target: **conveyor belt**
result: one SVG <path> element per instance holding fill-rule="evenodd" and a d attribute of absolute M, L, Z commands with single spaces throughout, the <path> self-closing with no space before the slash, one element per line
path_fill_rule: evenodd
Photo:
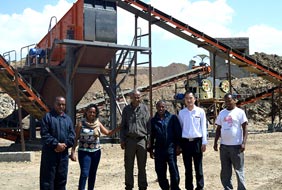
<path fill-rule="evenodd" d="M 40 97 L 38 93 L 33 90 L 29 84 L 18 74 L 16 78 L 16 73 L 12 66 L 8 65 L 8 63 L 0 54 L 0 84 L 1 88 L 15 100 L 19 98 L 22 108 L 32 115 L 37 119 L 41 119 L 45 113 L 49 111 L 49 109 L 48 108 Z M 17 91 L 17 84 L 19 89 L 19 94 Z"/>
<path fill-rule="evenodd" d="M 155 90 L 162 87 L 170 85 L 171 83 L 175 83 L 182 80 L 195 78 L 196 77 L 199 75 L 205 75 L 210 74 L 211 70 L 212 69 L 208 66 L 199 66 L 192 69 L 167 77 L 153 82 L 152 85 L 153 90 Z M 142 87 L 138 87 L 138 88 L 141 92 L 145 92 L 149 91 L 150 86 L 144 86 Z"/>
<path fill-rule="evenodd" d="M 274 87 L 270 89 L 268 89 L 268 90 L 257 94 L 253 96 L 248 97 L 240 101 L 239 101 L 237 105 L 239 106 L 243 106 L 247 104 L 253 103 L 259 100 L 272 96 L 273 93 L 278 93 L 279 91 L 279 87 Z"/>
<path fill-rule="evenodd" d="M 182 38 L 195 44 L 199 47 L 201 47 L 223 58 L 228 59 L 233 63 L 252 73 L 254 73 L 276 84 L 280 84 L 282 80 L 282 74 L 262 64 L 256 60 L 233 48 L 202 32 L 159 10 L 139 0 L 119 0 L 117 4 L 120 7 L 146 20 L 151 20 L 152 23 Z"/>
<path fill-rule="evenodd" d="M 211 68 L 208 66 L 199 66 L 192 69 L 164 78 L 153 82 L 152 85 L 152 89 L 153 91 L 158 89 L 164 87 L 182 80 L 191 79 L 196 77 L 199 75 L 206 75 L 210 73 L 211 72 Z M 143 86 L 136 88 L 141 92 L 148 92 L 150 87 L 149 85 L 145 85 L 147 86 Z M 102 98 L 94 101 L 92 103 L 100 105 L 104 103 L 106 99 Z M 88 104 L 86 105 L 82 105 L 78 107 L 77 106 L 77 111 L 80 112 L 85 108 Z M 125 90 L 127 91 L 123 91 L 123 93 L 125 96 L 129 94 L 133 90 Z"/>

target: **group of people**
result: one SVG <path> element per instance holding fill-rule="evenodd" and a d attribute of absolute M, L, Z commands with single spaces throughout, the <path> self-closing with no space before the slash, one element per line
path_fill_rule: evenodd
<path fill-rule="evenodd" d="M 138 173 L 138 186 L 139 190 L 146 190 L 148 186 L 146 173 L 147 153 L 149 152 L 150 157 L 154 160 L 158 183 L 162 190 L 179 190 L 180 177 L 177 162 L 177 156 L 182 154 L 183 161 L 185 169 L 185 190 L 194 190 L 193 177 L 193 168 L 195 171 L 196 180 L 195 189 L 198 190 L 204 189 L 203 154 L 206 150 L 207 146 L 207 121 L 205 111 L 195 104 L 196 98 L 193 92 L 186 92 L 184 98 L 185 105 L 186 107 L 179 111 L 178 115 L 172 114 L 168 111 L 164 100 L 161 100 L 156 103 L 156 114 L 151 118 L 150 113 L 146 105 L 141 102 L 141 94 L 138 90 L 134 90 L 130 95 L 131 102 L 123 109 L 121 122 L 120 126 L 112 130 L 108 130 L 99 120 L 99 110 L 96 105 L 90 104 L 86 109 L 84 117 L 76 124 L 75 131 L 71 118 L 64 113 L 66 101 L 64 97 L 56 97 L 54 109 L 45 115 L 42 120 L 41 135 L 43 143 L 40 172 L 40 190 L 65 190 L 67 180 L 68 164 L 69 157 L 73 162 L 77 160 L 76 153 L 76 148 L 78 145 L 78 159 L 80 167 L 80 176 L 78 184 L 78 190 L 84 190 L 87 182 L 88 190 L 93 190 L 95 185 L 96 174 L 101 155 L 100 144 L 99 138 L 101 133 L 109 136 L 120 130 L 120 145 L 124 152 L 125 186 L 125 190 L 133 190 L 134 186 L 134 162 L 136 156 Z M 218 151 L 218 141 L 220 138 L 220 144 L 219 148 L 220 152 L 221 170 L 220 177 L 222 185 L 225 190 L 233 189 L 232 180 L 232 168 L 234 168 L 237 178 L 238 190 L 246 190 L 244 175 L 244 152 L 247 139 L 247 124 L 248 120 L 244 111 L 236 106 L 236 97 L 229 93 L 227 93 L 224 98 L 226 108 L 221 111 L 216 119 L 217 128 L 213 147 L 215 151 Z M 170 180 L 167 179 L 167 168 L 169 171 Z M 67 149 L 71 147 L 71 152 L 70 157 Z"/>
<path fill-rule="evenodd" d="M 40 132 L 43 146 L 42 147 L 40 174 L 40 190 L 65 190 L 66 188 L 68 168 L 68 162 L 69 158 L 73 161 L 77 161 L 76 148 L 78 145 L 78 160 L 80 168 L 80 175 L 78 185 L 78 190 L 85 190 L 86 184 L 87 184 L 89 190 L 93 190 L 95 185 L 96 175 L 101 156 L 100 135 L 102 134 L 110 136 L 118 131 L 119 127 L 109 131 L 99 120 L 99 110 L 96 104 L 91 104 L 86 107 L 85 112 L 82 119 L 78 121 L 75 128 L 71 119 L 65 112 L 66 102 L 65 98 L 61 96 L 57 96 L 54 103 L 54 108 L 43 117 L 42 122 L 41 130 Z M 67 151 L 71 147 L 71 154 Z"/>

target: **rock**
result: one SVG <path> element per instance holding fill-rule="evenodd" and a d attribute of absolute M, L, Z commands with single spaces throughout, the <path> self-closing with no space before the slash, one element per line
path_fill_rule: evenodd
<path fill-rule="evenodd" d="M 250 77 L 246 78 L 234 79 L 232 81 L 232 86 L 238 94 L 242 95 L 242 99 L 265 91 L 274 87 L 274 84 L 259 77 Z M 270 117 L 272 113 L 271 108 L 271 103 L 270 99 L 257 101 L 256 103 L 245 106 L 246 111 L 248 116 L 252 123 L 256 124 L 258 122 L 270 122 Z M 161 79 L 184 71 L 188 69 L 187 65 L 179 63 L 173 63 L 168 66 L 164 67 L 152 67 L 152 77 L 153 81 Z M 264 53 L 256 53 L 252 57 L 268 67 L 277 71 L 281 73 L 282 67 L 282 57 L 277 55 L 268 55 Z M 102 86 L 97 79 L 79 103 L 79 105 L 86 105 L 94 100 L 104 97 L 104 92 Z M 164 87 L 158 89 L 153 92 L 153 103 L 160 99 L 173 100 L 175 93 L 175 84 Z M 0 117 L 2 118 L 7 116 L 13 111 L 14 107 L 14 101 L 6 94 L 0 94 Z M 144 86 L 149 84 L 148 68 L 143 67 L 139 67 L 138 70 L 137 82 L 137 86 Z M 133 89 L 133 76 L 129 74 L 121 85 L 121 89 Z M 177 112 L 172 105 L 173 104 L 169 104 L 169 110 L 172 112 Z M 117 83 L 123 78 L 125 74 L 120 74 L 117 78 Z M 177 85 L 179 86 L 183 86 L 184 81 L 180 81 Z M 142 99 L 149 99 L 148 93 Z M 103 108 L 101 114 L 102 115 L 106 115 L 103 112 L 107 109 Z M 274 106 L 278 107 L 278 101 L 276 101 Z M 185 89 L 183 88 L 179 90 L 184 93 Z"/>

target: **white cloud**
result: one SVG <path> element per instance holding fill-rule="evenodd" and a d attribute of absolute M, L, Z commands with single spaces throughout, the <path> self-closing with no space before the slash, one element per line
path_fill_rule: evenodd
<path fill-rule="evenodd" d="M 263 52 L 269 54 L 276 54 L 282 56 L 281 43 L 282 45 L 282 31 L 266 25 L 256 25 L 249 27 L 246 32 L 241 32 L 237 35 L 245 36 L 249 37 L 250 45 L 250 54 L 252 54 L 255 52 Z"/>
<path fill-rule="evenodd" d="M 149 3 L 154 7 L 167 14 L 173 16 L 173 17 L 210 36 L 225 37 L 230 36 L 231 32 L 227 27 L 232 21 L 232 15 L 234 14 L 234 10 L 226 3 L 226 0 L 219 0 L 211 2 L 209 1 L 198 1 L 192 2 L 185 0 L 177 0 L 173 1 L 173 7 L 171 1 L 167 0 L 151 0 Z M 170 34 L 161 29 L 157 29 L 156 31 L 163 35 L 164 39 L 175 38 L 174 34 Z"/>
<path fill-rule="evenodd" d="M 243 31 L 235 33 L 231 28 L 233 16 L 237 13 L 230 6 L 226 0 L 207 1 L 209 0 L 190 2 L 192 1 L 187 0 L 174 0 L 172 5 L 171 0 L 152 0 L 148 2 L 152 6 L 169 15 L 171 15 L 175 18 L 214 38 L 221 37 L 249 37 L 250 43 L 250 53 L 259 52 L 264 52 L 270 54 L 275 54 L 282 55 L 281 45 L 282 43 L 282 31 L 270 26 L 264 25 L 256 25 L 241 29 Z M 171 40 L 177 38 L 177 37 L 170 33 L 163 30 L 163 29 L 158 28 L 153 31 L 158 32 L 158 36 L 162 36 L 162 40 Z M 238 25 L 237 28 L 241 28 Z"/>
<path fill-rule="evenodd" d="M 145 0 L 145 2 L 165 13 L 172 16 L 177 19 L 212 37 L 250 37 L 250 49 L 252 54 L 255 51 L 282 55 L 280 44 L 282 44 L 282 31 L 266 25 L 259 25 L 251 26 L 236 33 L 231 29 L 232 19 L 236 12 L 228 4 L 227 0 L 217 0 L 213 1 L 203 0 L 194 1 L 184 0 Z M 7 51 L 12 50 L 19 51 L 21 47 L 38 42 L 45 36 L 48 30 L 50 19 L 52 16 L 56 16 L 58 20 L 67 12 L 72 5 L 72 3 L 68 3 L 67 0 L 59 0 L 56 6 L 46 5 L 42 12 L 26 8 L 22 13 L 9 15 L 0 13 L 0 40 L 1 44 L 0 49 L 1 54 Z M 134 15 L 122 9 L 118 8 L 118 43 L 130 45 L 133 39 L 134 31 Z M 158 44 L 152 44 L 154 45 L 165 46 L 178 37 L 158 27 L 153 27 L 153 37 L 160 39 Z M 148 23 L 142 19 L 138 19 L 139 25 L 142 29 L 142 34 L 148 33 L 147 29 Z"/>
<path fill-rule="evenodd" d="M 226 0 L 205 1 L 174 0 L 172 4 L 171 0 L 150 0 L 144 1 L 153 7 L 177 19 L 214 38 L 221 37 L 249 37 L 250 43 L 250 51 L 251 55 L 255 51 L 271 54 L 273 53 L 282 55 L 280 44 L 282 44 L 282 32 L 272 27 L 262 25 L 256 26 L 252 26 L 248 28 L 240 28 L 240 25 L 234 26 L 232 24 L 234 16 L 239 13 L 230 6 Z M 171 45 L 173 40 L 180 38 L 160 28 L 153 25 L 153 38 L 158 38 L 157 42 L 153 43 L 153 59 L 156 64 L 170 63 L 175 61 L 179 61 L 183 56 L 185 60 L 187 60 L 195 55 L 205 52 L 204 49 L 191 46 L 186 46 L 184 42 L 180 45 L 175 47 Z M 131 41 L 133 37 L 134 21 L 134 15 L 125 11 L 118 10 L 118 17 L 119 21 L 118 26 L 118 30 L 119 42 Z M 161 50 L 165 47 L 171 48 L 171 52 L 175 52 L 168 55 L 163 55 Z M 142 24 L 142 34 L 146 33 L 147 22 Z M 185 55 L 178 56 L 177 51 L 184 53 L 179 49 L 186 49 Z M 236 32 L 231 29 L 241 30 L 243 32 Z M 208 54 L 207 52 L 203 54 Z"/>
<path fill-rule="evenodd" d="M 117 20 L 118 30 L 117 28 L 118 42 L 120 44 L 126 44 L 130 43 L 133 39 L 134 35 L 134 15 L 124 10 L 124 9 L 119 8 L 117 9 L 118 15 Z"/>
<path fill-rule="evenodd" d="M 35 10 L 28 8 L 24 9 L 22 13 L 18 14 L 13 14 L 9 15 L 5 14 L 0 14 L 0 28 L 1 33 L 0 40 L 1 44 L 0 49 L 1 54 L 8 51 L 13 50 L 17 50 L 18 54 L 17 58 L 19 59 L 20 53 L 20 49 L 25 46 L 37 43 L 47 34 L 50 20 L 51 16 L 56 16 L 58 20 L 63 16 L 72 5 L 65 0 L 60 0 L 56 6 L 46 5 L 43 10 L 43 12 L 39 12 Z"/>

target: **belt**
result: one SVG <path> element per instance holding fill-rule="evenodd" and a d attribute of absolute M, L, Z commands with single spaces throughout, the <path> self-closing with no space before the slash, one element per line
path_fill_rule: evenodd
<path fill-rule="evenodd" d="M 194 138 L 182 138 L 186 141 L 189 141 L 190 142 L 198 140 L 199 140 L 203 137 L 198 137 Z"/>
<path fill-rule="evenodd" d="M 241 148 L 241 145 L 230 145 L 221 144 L 219 145 L 223 147 L 234 148 Z"/>
<path fill-rule="evenodd" d="M 145 139 L 145 136 L 137 137 L 128 136 L 128 138 L 140 141 L 141 140 Z"/>

